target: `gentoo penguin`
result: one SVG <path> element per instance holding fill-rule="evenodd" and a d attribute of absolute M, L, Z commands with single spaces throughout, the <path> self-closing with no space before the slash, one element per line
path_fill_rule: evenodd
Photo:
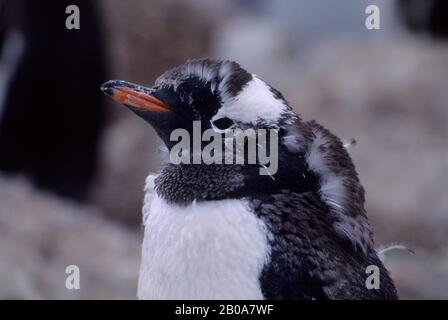
<path fill-rule="evenodd" d="M 126 106 L 153 126 L 170 151 L 175 143 L 169 138 L 174 129 L 182 128 L 192 134 L 192 121 L 200 122 L 202 130 L 211 129 L 221 134 L 236 128 L 272 129 L 278 132 L 278 169 L 274 175 L 259 174 L 259 164 L 195 164 L 167 162 L 157 175 L 150 175 L 146 181 L 143 211 L 144 235 L 138 293 L 139 299 L 397 299 L 397 292 L 391 279 L 373 247 L 372 232 L 364 210 L 364 190 L 360 183 L 352 161 L 339 138 L 317 123 L 304 121 L 290 107 L 280 92 L 255 75 L 249 73 L 235 62 L 210 59 L 199 59 L 190 61 L 165 73 L 157 79 L 154 87 L 149 88 L 122 81 L 109 81 L 101 87 L 105 93 Z M 368 288 L 369 266 L 378 269 L 379 288 Z"/>

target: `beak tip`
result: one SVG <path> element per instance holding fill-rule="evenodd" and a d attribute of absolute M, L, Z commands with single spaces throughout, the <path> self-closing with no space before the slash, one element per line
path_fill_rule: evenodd
<path fill-rule="evenodd" d="M 103 92 L 105 94 L 109 96 L 112 96 L 113 94 L 113 89 L 109 87 L 101 87 L 101 89 Z"/>
<path fill-rule="evenodd" d="M 114 92 L 114 85 L 115 85 L 114 81 L 108 81 L 104 83 L 100 88 L 102 92 L 109 96 L 112 96 Z"/>

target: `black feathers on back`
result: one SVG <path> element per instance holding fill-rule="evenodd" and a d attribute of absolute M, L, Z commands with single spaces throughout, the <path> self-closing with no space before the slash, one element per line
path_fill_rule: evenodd
<path fill-rule="evenodd" d="M 374 250 L 369 251 L 366 256 L 360 252 L 355 253 L 349 245 L 337 237 L 332 228 L 332 220 L 325 204 L 320 201 L 314 192 L 308 192 L 299 194 L 287 190 L 283 190 L 277 194 L 252 199 L 253 209 L 266 224 L 271 232 L 271 255 L 270 262 L 264 269 L 260 278 L 264 296 L 268 299 L 397 299 L 397 293 L 390 277 Z M 370 265 L 378 266 L 380 273 L 380 290 L 367 289 L 365 284 L 367 279 L 366 268 Z"/>

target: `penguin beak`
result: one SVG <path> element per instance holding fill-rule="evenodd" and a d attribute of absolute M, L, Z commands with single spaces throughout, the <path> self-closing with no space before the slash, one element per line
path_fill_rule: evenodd
<path fill-rule="evenodd" d="M 133 108 L 140 110 L 147 110 L 159 112 L 171 112 L 172 110 L 162 101 L 153 95 L 153 90 L 139 85 L 119 80 L 112 80 L 102 84 L 101 90 L 107 95 L 113 98 L 114 100 L 127 106 Z"/>

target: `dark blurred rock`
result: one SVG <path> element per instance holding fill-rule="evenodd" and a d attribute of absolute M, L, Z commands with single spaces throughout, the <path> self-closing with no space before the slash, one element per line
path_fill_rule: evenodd
<path fill-rule="evenodd" d="M 448 39 L 448 2 L 441 0 L 428 0 L 424 1 L 414 0 L 399 0 L 397 3 L 400 15 L 405 24 L 411 31 L 416 32 L 425 33 L 438 38 L 444 39 Z"/>
<path fill-rule="evenodd" d="M 13 175 L 20 174 L 28 176 L 36 186 L 68 198 L 85 202 L 96 172 L 100 135 L 105 119 L 105 105 L 98 88 L 107 77 L 104 57 L 101 21 L 96 2 L 87 0 L 63 0 L 56 3 L 49 0 L 34 2 L 23 0 L 2 0 L 0 10 L 4 17 L 0 17 L 0 34 L 9 35 L 13 33 L 23 41 L 22 51 L 16 52 L 18 61 L 8 82 L 4 84 L 5 96 L 0 118 L 0 171 Z M 78 30 L 67 30 L 65 26 L 65 10 L 69 5 L 78 5 L 82 14 L 82 27 Z M 10 49 L 5 47 L 5 52 Z"/>

